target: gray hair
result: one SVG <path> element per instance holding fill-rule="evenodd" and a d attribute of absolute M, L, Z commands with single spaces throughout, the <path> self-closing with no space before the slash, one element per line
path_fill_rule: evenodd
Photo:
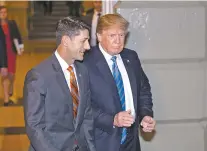
<path fill-rule="evenodd" d="M 69 16 L 67 17 L 66 17 L 62 19 L 57 22 L 56 31 L 56 40 L 57 46 L 61 43 L 62 37 L 66 35 L 70 37 L 71 38 L 75 37 L 73 36 L 77 36 L 79 35 L 81 30 L 90 30 L 90 28 L 86 23 L 79 19 L 75 17 Z"/>

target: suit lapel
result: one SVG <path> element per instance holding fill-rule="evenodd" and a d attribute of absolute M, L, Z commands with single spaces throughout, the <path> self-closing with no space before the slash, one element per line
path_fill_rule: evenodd
<path fill-rule="evenodd" d="M 84 79 L 83 74 L 81 68 L 80 62 L 75 61 L 74 65 L 75 67 L 76 73 L 76 77 L 78 82 L 79 92 L 79 102 L 77 115 L 75 124 L 75 128 L 77 128 L 78 125 L 80 120 L 81 120 L 81 112 L 85 111 L 81 108 L 83 107 L 85 102 L 83 100 L 86 98 L 83 98 L 84 94 L 85 87 L 84 83 Z"/>
<path fill-rule="evenodd" d="M 137 112 L 137 91 L 136 78 L 134 72 L 132 68 L 132 62 L 129 58 L 128 60 L 127 54 L 121 53 L 121 56 L 125 67 L 128 75 L 131 87 L 133 98 L 134 106 L 136 114 Z"/>
<path fill-rule="evenodd" d="M 9 20 L 8 21 L 9 30 L 10 34 L 10 37 L 13 43 L 13 29 L 14 31 L 13 22 Z"/>
<path fill-rule="evenodd" d="M 58 82 L 59 85 L 64 93 L 65 97 L 68 98 L 66 103 L 73 106 L 72 95 L 71 97 L 70 90 L 66 81 L 64 74 L 60 65 L 55 55 L 53 54 L 52 58 L 53 66 L 56 72 L 56 78 Z M 74 125 L 76 129 L 77 127 L 79 122 L 81 117 L 80 118 L 81 112 L 83 112 L 82 107 L 83 105 L 84 107 L 84 103 L 83 99 L 85 87 L 84 82 L 84 80 L 82 76 L 82 72 L 80 63 L 76 61 L 74 64 L 76 73 L 76 77 L 78 82 L 79 92 L 79 102 L 78 111 L 76 119 L 74 119 Z"/>
<path fill-rule="evenodd" d="M 107 62 L 105 61 L 101 62 L 103 61 L 99 61 L 97 64 L 97 67 L 99 71 L 100 72 L 102 77 L 105 81 L 105 82 L 109 84 L 111 89 L 114 91 L 116 91 L 116 87 L 115 82 L 112 75 L 109 67 L 108 66 Z"/>
<path fill-rule="evenodd" d="M 98 46 L 97 46 L 93 48 L 95 48 L 95 53 L 93 57 L 96 58 L 95 63 L 96 61 L 96 65 L 99 71 L 101 76 L 102 76 L 104 81 L 109 85 L 115 98 L 118 99 L 116 98 L 120 99 L 119 98 L 117 91 L 116 85 L 110 70 L 106 61 Z M 136 77 L 133 70 L 134 70 L 132 67 L 133 60 L 130 60 L 128 56 L 128 55 L 125 50 L 123 50 L 120 55 L 121 55 L 122 59 L 128 75 L 132 92 L 134 105 L 135 111 L 137 114 L 137 90 Z M 117 100 L 116 102 L 117 106 L 121 109 L 121 107 L 120 103 L 117 103 Z"/>
<path fill-rule="evenodd" d="M 96 50 L 96 57 L 95 55 L 96 60 L 96 64 L 97 68 L 100 73 L 101 76 L 105 82 L 109 85 L 109 89 L 111 89 L 111 92 L 112 94 L 115 98 L 115 100 L 119 100 L 119 96 L 117 92 L 118 92 L 117 89 L 113 76 L 109 67 L 103 55 L 99 49 L 97 45 Z M 121 106 L 120 102 L 115 101 L 115 104 L 116 102 L 118 108 L 121 110 Z"/>
<path fill-rule="evenodd" d="M 52 63 L 54 68 L 56 72 L 56 78 L 57 82 L 62 90 L 62 91 L 67 99 L 66 99 L 67 101 L 65 102 L 69 105 L 72 105 L 72 98 L 70 94 L 70 91 L 65 78 L 64 74 L 58 61 L 55 55 L 56 54 L 53 54 L 52 59 Z"/>

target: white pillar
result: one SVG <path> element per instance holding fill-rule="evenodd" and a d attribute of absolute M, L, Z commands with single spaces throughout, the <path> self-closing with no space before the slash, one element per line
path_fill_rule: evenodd
<path fill-rule="evenodd" d="M 102 0 L 102 14 L 104 15 L 105 14 L 114 13 L 114 8 L 113 7 L 117 2 L 119 0 Z"/>

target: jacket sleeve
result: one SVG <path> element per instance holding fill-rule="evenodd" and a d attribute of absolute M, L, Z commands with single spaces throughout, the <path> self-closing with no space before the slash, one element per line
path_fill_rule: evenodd
<path fill-rule="evenodd" d="M 148 79 L 142 67 L 139 59 L 137 54 L 135 52 L 137 62 L 140 67 L 140 88 L 138 93 L 139 95 L 139 113 L 140 119 L 139 117 L 140 122 L 142 120 L 144 116 L 149 116 L 153 117 L 153 111 L 152 109 L 153 105 L 152 98 L 151 87 Z"/>
<path fill-rule="evenodd" d="M 5 36 L 1 27 L 0 25 L 0 68 L 4 68 L 7 67 L 7 60 L 6 49 L 6 45 Z"/>
<path fill-rule="evenodd" d="M 53 140 L 50 135 L 46 130 L 45 132 L 46 126 L 44 117 L 45 115 L 45 104 L 46 90 L 44 82 L 44 80 L 40 74 L 34 70 L 30 70 L 32 71 L 29 71 L 26 77 L 24 85 L 24 111 L 26 131 L 32 146 L 35 150 L 36 151 L 58 151 L 62 150 L 54 146 L 54 144 Z"/>
<path fill-rule="evenodd" d="M 96 151 L 95 147 L 94 132 L 94 121 L 92 113 L 92 108 L 91 103 L 90 92 L 90 90 L 88 95 L 89 97 L 87 99 L 87 105 L 86 109 L 83 123 L 84 129 L 85 138 L 87 143 L 87 145 L 90 151 Z"/>
<path fill-rule="evenodd" d="M 95 122 L 95 127 L 97 127 L 103 131 L 108 132 L 106 133 L 112 134 L 114 130 L 113 125 L 115 114 L 111 115 L 113 114 L 109 114 L 105 112 L 98 106 L 97 105 L 94 100 L 93 102 L 92 100 L 93 103 L 92 104 L 93 110 L 93 114 Z"/>
<path fill-rule="evenodd" d="M 17 38 L 20 45 L 20 48 L 23 48 L 24 47 L 23 44 L 22 38 L 18 27 L 15 21 L 13 19 L 12 21 L 13 26 L 14 30 L 14 34 L 15 32 L 14 36 L 16 36 L 13 38 Z"/>
<path fill-rule="evenodd" d="M 141 121 L 144 116 L 149 116 L 153 117 L 153 111 L 152 109 L 153 105 L 152 98 L 151 89 L 148 78 L 147 77 L 142 68 L 141 69 L 141 80 L 140 95 L 140 99 L 139 97 L 140 103 L 140 119 Z"/>
<path fill-rule="evenodd" d="M 96 151 L 95 145 L 94 130 L 94 120 L 92 112 L 91 95 L 90 86 L 89 88 L 89 78 L 88 79 L 84 81 L 87 82 L 88 87 L 87 91 L 88 90 L 86 97 L 87 97 L 86 100 L 87 100 L 86 104 L 85 115 L 84 113 L 83 127 L 84 131 L 85 139 L 87 143 L 88 149 L 91 151 Z M 89 77 L 88 73 L 87 71 L 87 76 L 85 77 Z"/>

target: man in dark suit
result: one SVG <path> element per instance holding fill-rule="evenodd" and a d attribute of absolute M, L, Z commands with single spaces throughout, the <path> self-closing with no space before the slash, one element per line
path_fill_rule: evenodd
<path fill-rule="evenodd" d="M 51 0 L 47 1 L 41 1 L 42 4 L 44 9 L 44 15 L 48 15 L 46 14 L 51 15 L 52 14 L 53 2 L 54 1 L 49 1 Z"/>
<path fill-rule="evenodd" d="M 140 151 L 140 144 L 138 134 L 139 136 L 138 130 L 140 123 L 144 132 L 153 132 L 155 125 L 155 121 L 153 117 L 151 90 L 149 82 L 142 68 L 138 57 L 135 51 L 125 48 L 124 47 L 125 36 L 127 32 L 128 23 L 120 14 L 108 14 L 100 17 L 97 27 L 97 35 L 99 44 L 91 49 L 84 58 L 84 63 L 88 68 L 90 80 L 90 85 L 92 100 L 93 114 L 95 122 L 95 144 L 98 151 Z"/>
<path fill-rule="evenodd" d="M 93 1 L 93 8 L 88 10 L 86 13 L 86 15 L 81 18 L 84 20 L 90 27 L 91 25 L 90 38 L 90 44 L 91 46 L 95 46 L 96 45 L 98 41 L 97 40 L 96 33 L 96 29 L 98 21 L 99 17 L 100 18 L 102 10 L 102 1 Z"/>
<path fill-rule="evenodd" d="M 53 55 L 28 72 L 26 76 L 24 87 L 24 111 L 25 115 L 26 131 L 30 141 L 31 142 L 30 151 L 95 151 L 94 141 L 92 112 L 88 73 L 87 68 L 80 62 L 83 58 L 85 50 L 90 48 L 88 41 L 89 37 L 89 28 L 86 24 L 74 17 L 67 17 L 57 22 L 56 35 L 57 49 Z"/>
<path fill-rule="evenodd" d="M 82 6 L 82 1 L 79 1 L 74 0 L 70 1 L 66 1 L 66 5 L 68 6 L 69 11 L 69 15 L 72 16 L 80 17 L 80 13 Z"/>

